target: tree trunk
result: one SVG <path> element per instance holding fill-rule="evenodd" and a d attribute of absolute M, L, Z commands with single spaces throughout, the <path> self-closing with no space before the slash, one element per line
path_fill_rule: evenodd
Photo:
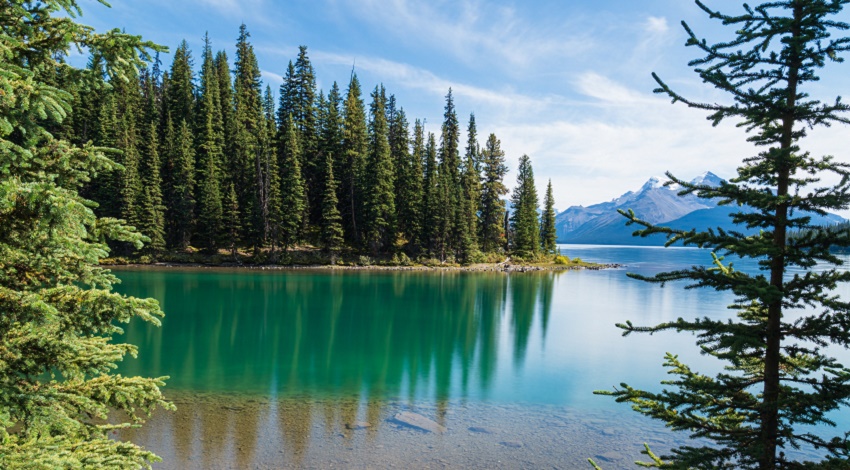
<path fill-rule="evenodd" d="M 768 305 L 768 316 L 766 328 L 766 345 L 764 365 L 764 385 L 761 417 L 763 453 L 760 464 L 761 470 L 776 469 L 776 455 L 778 444 L 781 342 L 782 298 L 784 287 L 785 255 L 787 231 L 788 203 L 783 202 L 778 205 L 775 212 L 773 244 L 776 251 L 770 263 L 770 283 L 779 293 L 779 298 L 771 299 Z M 778 167 L 776 196 L 780 198 L 788 195 L 791 170 L 790 153 L 793 142 L 792 136 L 796 115 L 795 111 L 799 69 L 801 65 L 800 52 L 798 46 L 789 61 L 788 82 L 788 94 L 782 120 L 782 132 Z M 792 29 L 792 41 L 797 41 L 801 33 L 799 25 L 803 18 L 802 7 L 798 2 L 794 8 L 794 25 Z"/>

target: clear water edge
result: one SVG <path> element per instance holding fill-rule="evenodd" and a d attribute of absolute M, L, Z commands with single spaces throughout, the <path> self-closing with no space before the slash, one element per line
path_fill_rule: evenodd
<path fill-rule="evenodd" d="M 589 261 L 625 263 L 626 269 L 556 273 L 485 273 L 335 272 L 192 270 L 118 270 L 122 293 L 159 298 L 167 314 L 161 330 L 135 323 L 126 328 L 126 341 L 140 345 L 140 359 L 122 364 L 123 374 L 172 375 L 166 392 L 177 399 L 179 411 L 171 416 L 159 414 L 144 428 L 121 436 L 143 443 L 167 458 L 161 468 L 202 468 L 372 466 L 389 467 L 414 462 L 414 466 L 581 467 L 588 456 L 616 469 L 637 459 L 647 436 L 655 449 L 663 451 L 685 439 L 605 398 L 592 395 L 594 389 L 608 389 L 621 382 L 656 390 L 665 373 L 660 364 L 666 351 L 677 353 L 697 369 L 710 372 L 719 366 L 695 351 L 692 336 L 671 334 L 622 338 L 614 323 L 629 319 L 646 325 L 683 316 L 729 317 L 731 297 L 705 290 L 684 290 L 674 284 L 663 289 L 626 278 L 625 271 L 650 273 L 711 261 L 702 250 L 623 247 L 564 246 L 565 254 Z M 392 416 L 406 408 L 447 423 L 447 435 L 428 435 L 401 425 Z M 345 428 L 358 420 L 371 423 L 362 433 Z M 229 450 L 210 461 L 211 446 Z M 848 428 L 845 413 L 838 417 L 842 428 Z M 490 433 L 476 433 L 469 428 L 487 428 Z"/>

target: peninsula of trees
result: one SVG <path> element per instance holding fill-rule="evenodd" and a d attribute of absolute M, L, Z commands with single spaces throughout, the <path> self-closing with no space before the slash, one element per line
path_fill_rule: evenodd
<path fill-rule="evenodd" d="M 413 258 L 435 258 L 442 262 L 470 263 L 483 259 L 486 253 L 512 252 L 527 257 L 554 251 L 554 201 L 549 187 L 541 225 L 530 159 L 523 155 L 513 200 L 514 214 L 505 214 L 505 154 L 493 133 L 480 146 L 474 113 L 469 115 L 465 146 L 451 88 L 445 98 L 444 117 L 439 136 L 427 132 L 421 119 L 411 123 L 395 97 L 380 84 L 371 90 L 367 107 L 355 72 L 343 92 L 335 81 L 328 91 L 317 90 L 315 73 L 304 45 L 295 60 L 289 62 L 277 96 L 263 82 L 246 26 L 240 26 L 233 69 L 225 51 L 214 52 L 207 35 L 197 76 L 193 56 L 185 40 L 175 49 L 170 70 L 164 71 L 158 58 L 134 78 L 122 80 L 105 74 L 104 58 L 93 54 L 87 66 L 94 78 L 82 82 L 58 75 L 74 93 L 74 113 L 53 132 L 78 145 L 92 144 L 122 150 L 111 156 L 124 168 L 99 172 L 82 190 L 85 197 L 96 202 L 98 216 L 124 219 L 150 239 L 140 253 L 129 244 L 113 246 L 116 254 L 156 258 L 164 254 L 196 247 L 208 253 L 249 251 L 266 262 L 279 262 L 293 245 L 317 247 L 333 262 L 341 252 L 375 255 L 400 254 Z"/>

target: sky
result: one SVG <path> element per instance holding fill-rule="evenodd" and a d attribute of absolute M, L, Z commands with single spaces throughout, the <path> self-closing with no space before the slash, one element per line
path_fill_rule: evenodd
<path fill-rule="evenodd" d="M 185 38 L 199 68 L 204 34 L 208 31 L 214 50 L 225 49 L 232 61 L 240 23 L 247 24 L 265 83 L 277 92 L 289 61 L 296 58 L 299 45 L 305 45 L 316 72 L 318 87 L 327 91 L 335 80 L 345 91 L 353 67 L 358 76 L 368 104 L 368 92 L 381 82 L 411 120 L 424 119 L 427 130 L 439 134 L 447 91 L 451 87 L 464 131 L 470 114 L 474 112 L 481 144 L 493 132 L 501 141 L 510 171 L 505 181 L 510 188 L 515 184 L 518 158 L 525 153 L 531 158 L 540 200 L 550 179 L 558 210 L 575 205 L 588 205 L 609 200 L 639 187 L 652 176 L 668 172 L 689 180 L 708 170 L 724 178 L 732 177 L 741 161 L 759 151 L 746 141 L 747 134 L 731 120 L 713 128 L 704 111 L 694 110 L 655 93 L 654 71 L 681 95 L 708 103 L 728 103 L 730 99 L 702 82 L 687 64 L 699 56 L 697 50 L 685 47 L 683 20 L 700 36 L 713 43 L 731 39 L 734 32 L 710 19 L 693 2 L 680 0 L 495 0 L 178 0 L 112 1 L 109 9 L 92 0 L 80 0 L 84 15 L 78 20 L 101 31 L 117 27 L 173 49 Z M 811 130 L 802 147 L 816 155 L 834 155 L 839 161 L 850 161 L 847 144 L 850 128 L 840 126 Z M 850 88 L 849 62 L 831 65 L 821 73 L 822 80 L 808 88 L 812 97 L 830 102 Z M 741 12 L 741 3 L 728 0 L 706 0 L 707 5 L 733 13 Z M 171 55 L 162 55 L 163 66 L 170 67 Z M 850 12 L 843 12 L 840 19 L 850 22 Z"/>

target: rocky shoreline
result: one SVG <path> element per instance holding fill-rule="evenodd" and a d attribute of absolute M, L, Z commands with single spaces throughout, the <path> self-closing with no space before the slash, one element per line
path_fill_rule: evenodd
<path fill-rule="evenodd" d="M 375 271 L 410 271 L 433 272 L 437 271 L 522 273 L 533 272 L 587 270 L 617 269 L 625 266 L 617 263 L 599 264 L 588 263 L 563 265 L 554 264 L 536 265 L 536 264 L 506 262 L 494 264 L 452 265 L 430 266 L 424 265 L 402 266 L 372 265 L 256 265 L 230 263 L 213 264 L 191 263 L 159 262 L 146 264 L 134 263 L 112 264 L 104 265 L 109 268 L 177 268 L 214 269 L 244 269 L 265 271 L 270 270 L 313 270 L 354 271 L 366 270 Z"/>

